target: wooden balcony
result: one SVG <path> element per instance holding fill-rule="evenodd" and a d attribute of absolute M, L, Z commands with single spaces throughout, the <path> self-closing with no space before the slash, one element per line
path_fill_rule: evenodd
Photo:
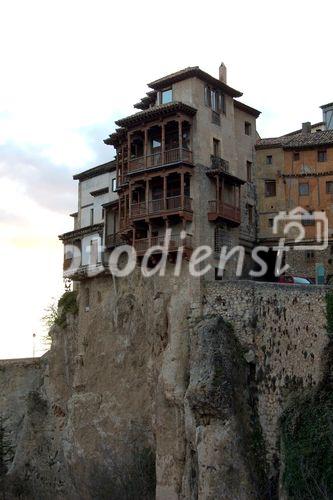
<path fill-rule="evenodd" d="M 133 220 L 151 216 L 157 216 L 167 214 L 174 212 L 192 212 L 192 198 L 185 196 L 171 196 L 173 197 L 162 198 L 154 200 L 149 201 L 147 206 L 147 202 L 133 203 L 131 206 L 131 218 Z"/>
<path fill-rule="evenodd" d="M 215 221 L 220 218 L 230 224 L 236 226 L 241 223 L 241 212 L 239 207 L 227 203 L 219 202 L 219 204 L 216 200 L 208 201 L 208 221 Z"/>
<path fill-rule="evenodd" d="M 181 162 L 192 163 L 192 153 L 190 150 L 183 148 L 175 148 L 170 150 L 162 151 L 158 152 L 144 156 L 130 159 L 128 163 L 128 174 L 144 170 L 148 170 L 157 167 Z"/>
<path fill-rule="evenodd" d="M 124 244 L 124 242 L 118 233 L 114 234 L 106 235 L 105 238 L 105 246 L 108 248 L 113 248 Z"/>
<path fill-rule="evenodd" d="M 161 235 L 162 236 L 155 236 L 155 237 L 139 239 L 134 241 L 133 244 L 138 256 L 143 256 L 148 249 L 153 246 L 164 246 L 165 236 Z M 180 247 L 184 247 L 184 250 L 189 251 L 193 249 L 192 239 L 192 235 L 188 235 L 183 239 L 181 239 L 180 234 L 172 234 L 170 240 L 168 248 L 168 253 L 173 252 L 177 252 Z"/>

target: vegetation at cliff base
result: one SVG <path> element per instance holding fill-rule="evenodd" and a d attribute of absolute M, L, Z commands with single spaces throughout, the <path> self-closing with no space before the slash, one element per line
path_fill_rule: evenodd
<path fill-rule="evenodd" d="M 282 438 L 284 457 L 284 466 L 283 484 L 290 499 L 296 499 L 333 498 L 333 393 L 331 387 L 324 386 L 307 395 L 296 398 L 290 406 L 285 411 L 281 418 Z"/>

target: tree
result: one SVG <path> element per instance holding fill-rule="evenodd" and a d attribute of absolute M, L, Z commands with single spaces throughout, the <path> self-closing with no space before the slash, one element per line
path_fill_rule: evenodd
<path fill-rule="evenodd" d="M 0 491 L 2 494 L 2 498 L 5 499 L 6 483 L 6 476 L 8 469 L 9 464 L 13 461 L 13 448 L 8 437 L 8 433 L 5 427 L 5 421 L 1 413 L 0 415 Z"/>

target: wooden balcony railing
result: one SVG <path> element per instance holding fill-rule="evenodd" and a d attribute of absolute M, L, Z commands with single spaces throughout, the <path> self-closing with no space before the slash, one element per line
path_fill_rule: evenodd
<path fill-rule="evenodd" d="M 166 236 L 163 235 L 159 236 L 155 236 L 150 238 L 146 238 L 140 239 L 134 241 L 133 245 L 138 255 L 143 255 L 150 247 L 159 245 L 164 247 L 165 237 Z M 168 248 L 168 252 L 174 252 L 178 250 L 182 245 L 185 249 L 192 250 L 193 248 L 192 239 L 192 235 L 187 234 L 185 238 L 181 238 L 180 234 L 172 234 L 169 243 Z"/>
<path fill-rule="evenodd" d="M 192 163 L 192 153 L 190 150 L 183 148 L 173 148 L 175 149 L 166 150 L 163 152 L 156 152 L 152 154 L 140 157 L 133 158 L 129 160 L 129 164 L 128 171 L 130 173 L 159 166 L 177 162 L 184 161 Z"/>
<path fill-rule="evenodd" d="M 125 243 L 124 242 L 118 233 L 115 234 L 106 235 L 105 238 L 105 246 L 108 248 L 119 246 Z"/>
<path fill-rule="evenodd" d="M 208 216 L 209 220 L 215 220 L 220 217 L 233 223 L 240 224 L 241 220 L 241 213 L 240 208 L 230 204 L 221 202 L 218 203 L 216 200 L 208 201 Z"/>
<path fill-rule="evenodd" d="M 187 196 L 181 197 L 183 196 L 173 196 L 171 197 L 167 197 L 164 201 L 164 198 L 149 201 L 148 206 L 148 212 L 146 202 L 134 203 L 131 206 L 131 218 L 139 218 L 143 216 L 153 215 L 158 214 L 162 212 L 175 211 L 192 211 L 192 199 Z"/>
<path fill-rule="evenodd" d="M 129 218 L 127 217 L 120 217 L 119 224 L 120 230 L 126 229 L 128 227 L 129 223 Z"/>

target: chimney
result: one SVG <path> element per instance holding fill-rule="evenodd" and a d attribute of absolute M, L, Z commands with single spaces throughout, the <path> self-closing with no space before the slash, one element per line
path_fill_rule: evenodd
<path fill-rule="evenodd" d="M 219 80 L 222 82 L 226 84 L 227 82 L 227 69 L 224 63 L 222 62 L 219 68 Z"/>
<path fill-rule="evenodd" d="M 325 129 L 328 130 L 333 130 L 333 101 L 332 103 L 326 104 L 321 106 L 321 107 L 323 114 L 323 121 L 325 124 Z"/>
<path fill-rule="evenodd" d="M 302 133 L 311 133 L 311 122 L 304 122 L 306 123 L 302 123 Z"/>

